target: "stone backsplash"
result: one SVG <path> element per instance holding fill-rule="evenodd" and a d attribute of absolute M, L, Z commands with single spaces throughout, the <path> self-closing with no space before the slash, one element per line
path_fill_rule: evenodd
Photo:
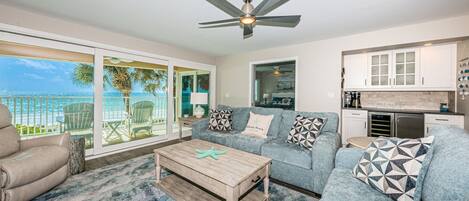
<path fill-rule="evenodd" d="M 397 109 L 405 109 L 428 110 L 439 110 L 440 106 L 440 103 L 448 103 L 450 111 L 454 111 L 454 92 L 361 92 L 361 103 L 362 107 L 374 108 Z"/>

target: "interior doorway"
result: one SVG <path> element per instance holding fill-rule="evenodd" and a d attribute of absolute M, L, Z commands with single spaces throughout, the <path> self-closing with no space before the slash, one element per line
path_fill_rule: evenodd
<path fill-rule="evenodd" d="M 251 96 L 250 100 L 252 105 L 257 107 L 274 108 L 279 108 L 289 110 L 295 110 L 296 102 L 296 67 L 297 61 L 294 59 L 270 62 L 260 62 L 251 65 L 252 71 Z"/>

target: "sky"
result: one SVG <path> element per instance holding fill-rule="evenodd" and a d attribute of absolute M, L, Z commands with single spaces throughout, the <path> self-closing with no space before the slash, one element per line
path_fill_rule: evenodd
<path fill-rule="evenodd" d="M 78 63 L 73 62 L 30 59 L 14 57 L 0 56 L 0 95 L 72 95 L 92 95 L 93 91 L 93 86 L 82 86 L 74 84 L 72 80 L 73 70 Z M 141 87 L 135 85 L 134 91 L 142 91 Z M 106 89 L 106 92 L 117 92 L 116 90 L 110 89 Z"/>
<path fill-rule="evenodd" d="M 26 94 L 30 95 L 43 94 L 66 94 L 77 93 L 82 94 L 86 93 L 91 94 L 92 90 L 93 90 L 91 86 L 78 86 L 72 82 L 72 78 L 73 70 L 77 63 L 71 62 L 30 59 L 10 57 L 0 56 L 0 94 L 7 95 L 22 95 Z"/>

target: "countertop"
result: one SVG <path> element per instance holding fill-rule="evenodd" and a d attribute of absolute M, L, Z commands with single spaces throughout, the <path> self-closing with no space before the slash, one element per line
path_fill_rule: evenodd
<path fill-rule="evenodd" d="M 463 113 L 455 112 L 441 112 L 438 110 L 424 110 L 404 109 L 399 109 L 379 108 L 352 108 L 342 107 L 342 109 L 349 110 L 366 110 L 372 112 L 380 112 L 399 113 L 405 113 L 424 114 L 430 114 L 449 115 L 464 115 Z"/>

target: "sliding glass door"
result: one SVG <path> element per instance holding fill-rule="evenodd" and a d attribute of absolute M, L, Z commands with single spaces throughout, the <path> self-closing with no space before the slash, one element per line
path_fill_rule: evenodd
<path fill-rule="evenodd" d="M 85 138 L 86 156 L 97 155 L 178 138 L 178 118 L 194 116 L 195 108 L 199 106 L 205 110 L 203 116 L 207 116 L 210 108 L 215 106 L 215 67 L 176 59 L 170 61 L 148 56 L 137 55 L 27 36 L 13 34 L 0 31 L 0 104 L 6 105 L 12 113 L 13 122 L 22 138 L 40 137 L 68 132 L 73 136 Z M 192 93 L 197 93 L 208 100 L 198 99 L 195 104 L 191 97 Z M 191 135 L 190 128 L 184 128 L 185 136 Z"/>
<path fill-rule="evenodd" d="M 94 79 L 93 72 L 95 68 L 94 63 L 94 49 L 68 44 L 53 42 L 21 36 L 11 37 L 11 35 L 0 32 L 0 104 L 6 105 L 12 114 L 12 122 L 22 139 L 41 137 L 69 132 L 73 136 L 85 137 L 85 146 L 88 154 L 93 152 L 94 145 L 93 141 L 94 87 L 93 83 Z M 89 71 L 79 71 L 84 67 Z M 84 82 L 76 82 L 80 79 Z"/>
<path fill-rule="evenodd" d="M 207 70 L 176 66 L 174 69 L 175 74 L 174 79 L 174 98 L 175 122 L 173 131 L 182 131 L 184 136 L 190 135 L 191 129 L 189 128 L 183 128 L 179 129 L 179 125 L 178 121 L 181 118 L 193 117 L 195 108 L 200 105 L 204 110 L 203 118 L 208 116 L 210 107 L 212 102 L 211 99 L 210 89 L 211 83 L 211 71 Z M 198 93 L 207 94 L 207 98 L 206 103 L 202 104 L 194 104 L 191 100 L 191 94 Z"/>
<path fill-rule="evenodd" d="M 101 68 L 97 73 L 102 82 L 102 88 L 98 88 L 100 96 L 102 97 L 102 102 L 96 103 L 97 108 L 100 108 L 102 115 L 100 125 L 100 131 L 96 129 L 96 133 L 102 133 L 99 137 L 101 146 L 103 152 L 110 151 L 143 144 L 166 138 L 168 119 L 168 82 L 168 62 L 163 60 L 104 50 L 98 50 L 96 56 L 99 59 Z"/>

